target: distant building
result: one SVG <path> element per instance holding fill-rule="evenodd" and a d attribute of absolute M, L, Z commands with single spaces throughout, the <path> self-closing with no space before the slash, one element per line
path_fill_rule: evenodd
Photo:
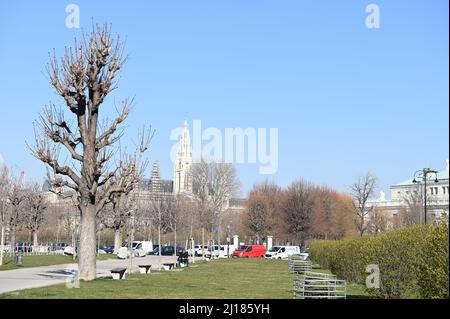
<path fill-rule="evenodd" d="M 420 200 L 422 200 L 424 184 L 413 183 L 413 177 L 390 187 L 391 199 L 386 199 L 384 192 L 381 192 L 379 198 L 371 200 L 368 204 L 370 206 L 379 208 L 383 208 L 393 217 L 397 216 L 407 205 L 407 199 L 414 195 Z M 431 181 L 427 182 L 427 216 L 435 219 L 448 218 L 449 210 L 449 161 L 447 158 L 445 169 L 437 173 L 438 182 Z"/>
<path fill-rule="evenodd" d="M 193 154 L 191 144 L 188 122 L 185 120 L 179 142 L 178 142 L 176 155 L 173 165 L 173 180 L 167 180 L 161 179 L 159 160 L 153 163 L 151 175 L 150 179 L 145 179 L 141 181 L 136 191 L 138 192 L 142 198 L 151 198 L 159 196 L 165 196 L 182 195 L 186 197 L 192 197 L 194 192 L 192 175 L 193 159 Z M 224 208 L 238 212 L 244 210 L 246 199 L 244 198 L 230 198 Z"/>
<path fill-rule="evenodd" d="M 173 190 L 174 194 L 192 194 L 192 171 L 191 173 L 193 159 L 192 158 L 192 149 L 190 143 L 190 136 L 187 119 L 185 120 L 181 138 L 179 142 L 175 160 L 174 165 Z"/>

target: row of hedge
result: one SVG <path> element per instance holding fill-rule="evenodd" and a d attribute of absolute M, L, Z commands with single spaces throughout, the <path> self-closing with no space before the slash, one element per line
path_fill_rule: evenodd
<path fill-rule="evenodd" d="M 448 222 L 443 222 L 437 225 L 422 225 L 410 227 L 369 237 L 355 239 L 332 241 L 314 241 L 310 248 L 310 258 L 324 268 L 329 269 L 341 279 L 344 279 L 351 283 L 365 284 L 367 279 L 366 266 L 371 265 L 378 265 L 380 274 L 379 289 L 366 289 L 374 296 L 386 298 L 449 298 L 449 229 Z"/>

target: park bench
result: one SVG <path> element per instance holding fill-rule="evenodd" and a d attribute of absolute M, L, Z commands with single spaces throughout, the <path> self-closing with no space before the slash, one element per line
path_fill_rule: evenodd
<path fill-rule="evenodd" d="M 307 272 L 311 271 L 311 263 L 310 261 L 306 261 L 296 256 L 291 256 L 289 259 L 288 263 L 288 267 L 290 272 L 296 274 L 303 274 Z"/>
<path fill-rule="evenodd" d="M 140 273 L 142 274 L 146 274 L 151 273 L 151 269 L 152 265 L 138 265 Z"/>
<path fill-rule="evenodd" d="M 335 275 L 311 272 L 306 272 L 294 279 L 293 288 L 293 299 L 346 299 L 346 280 L 338 280 Z"/>
<path fill-rule="evenodd" d="M 164 263 L 163 266 L 164 270 L 170 270 L 174 269 L 175 265 L 175 263 Z"/>
<path fill-rule="evenodd" d="M 114 280 L 118 280 L 126 278 L 125 277 L 125 273 L 127 269 L 128 268 L 115 268 L 110 271 Z"/>

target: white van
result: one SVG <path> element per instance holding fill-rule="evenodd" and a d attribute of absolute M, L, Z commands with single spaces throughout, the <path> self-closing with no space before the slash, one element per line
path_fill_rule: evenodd
<path fill-rule="evenodd" d="M 300 250 L 299 246 L 274 246 L 267 250 L 267 251 L 265 255 L 265 258 L 270 259 L 280 259 L 284 260 L 289 258 L 291 255 L 300 254 Z"/>
<path fill-rule="evenodd" d="M 153 245 L 152 241 L 133 241 L 132 245 L 134 250 L 138 249 L 142 249 L 145 253 L 147 255 L 153 252 Z"/>
<path fill-rule="evenodd" d="M 219 250 L 219 246 L 217 245 L 213 245 L 213 250 L 209 245 L 208 248 L 205 252 L 205 257 L 210 258 L 211 256 L 211 252 L 213 257 L 226 258 L 228 258 L 228 249 L 229 247 L 229 252 L 230 258 L 235 250 L 235 246 L 231 244 L 230 245 L 226 244 L 227 245 L 220 245 L 220 253 Z"/>

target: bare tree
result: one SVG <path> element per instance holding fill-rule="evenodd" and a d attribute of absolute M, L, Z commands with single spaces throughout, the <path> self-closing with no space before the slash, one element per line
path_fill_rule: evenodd
<path fill-rule="evenodd" d="M 117 254 L 119 249 L 122 247 L 122 231 L 131 215 L 131 212 L 134 208 L 135 204 L 135 198 L 131 196 L 127 196 L 124 194 L 117 194 L 111 197 L 111 201 L 104 209 L 100 214 L 102 223 L 108 228 L 112 229 L 114 232 L 114 254 Z"/>
<path fill-rule="evenodd" d="M 33 246 L 38 246 L 38 232 L 42 225 L 44 221 L 44 215 L 47 208 L 47 204 L 46 202 L 40 186 L 36 183 L 34 183 L 28 186 L 25 193 L 26 199 L 25 205 L 26 205 L 25 223 L 24 224 L 27 229 L 31 231 L 33 240 Z"/>
<path fill-rule="evenodd" d="M 27 198 L 27 192 L 19 184 L 19 182 L 13 182 L 14 185 L 10 189 L 8 196 L 9 207 L 8 226 L 9 226 L 10 242 L 11 251 L 15 252 L 16 240 L 16 233 L 19 227 L 23 224 L 25 217 L 26 211 L 26 207 L 25 203 Z"/>
<path fill-rule="evenodd" d="M 360 236 L 363 236 L 367 229 L 367 219 L 369 215 L 373 210 L 373 206 L 368 205 L 368 201 L 373 195 L 375 191 L 377 182 L 377 178 L 369 173 L 367 173 L 363 176 L 359 177 L 355 183 L 350 186 L 351 193 L 354 201 L 356 216 L 355 223 L 358 230 Z"/>
<path fill-rule="evenodd" d="M 369 223 L 370 227 L 370 231 L 375 235 L 382 232 L 386 231 L 388 227 L 388 213 L 386 209 L 377 207 L 375 208 L 374 208 L 370 217 Z"/>
<path fill-rule="evenodd" d="M 0 231 L 0 265 L 4 264 L 3 263 L 3 254 L 5 235 L 5 228 L 7 221 L 7 215 L 9 207 L 8 193 L 9 195 L 11 185 L 9 171 L 6 165 L 3 165 L 0 172 L 0 226 L 1 224 Z"/>
<path fill-rule="evenodd" d="M 421 218 L 423 211 L 423 199 L 421 189 L 421 187 L 417 187 L 417 189 L 405 194 L 403 197 L 403 201 L 404 201 L 406 205 L 400 212 L 400 218 L 402 226 L 409 226 L 421 223 Z"/>
<path fill-rule="evenodd" d="M 200 221 L 201 226 L 211 233 L 219 231 L 221 215 L 225 209 L 229 200 L 238 192 L 240 185 L 237 175 L 236 170 L 232 164 L 213 161 L 207 161 L 203 159 L 198 163 L 194 163 L 192 170 L 193 186 L 194 198 L 198 208 Z"/>
<path fill-rule="evenodd" d="M 132 108 L 133 100 L 125 99 L 116 109 L 118 114 L 115 120 L 101 119 L 100 114 L 104 107 L 103 103 L 107 95 L 117 88 L 116 76 L 126 60 L 123 54 L 123 43 L 119 37 L 112 37 L 109 26 L 96 26 L 89 35 L 83 33 L 83 40 L 80 45 L 76 40 L 73 48 L 66 49 L 65 55 L 59 62 L 54 53 L 51 57 L 47 69 L 50 81 L 56 92 L 65 102 L 66 112 L 53 106 L 46 106 L 35 127 L 35 146 L 31 148 L 33 155 L 49 167 L 49 181 L 55 188 L 70 188 L 76 192 L 81 219 L 79 259 L 79 278 L 85 280 L 93 280 L 96 276 L 96 217 L 113 195 L 126 192 L 133 188 L 141 177 L 143 172 L 140 160 L 143 153 L 147 150 L 151 135 L 143 133 L 137 150 L 133 155 L 118 154 L 117 143 L 124 133 L 119 127 L 127 118 Z M 71 165 L 62 161 L 61 149 L 70 156 Z M 75 119 L 69 120 L 66 113 L 70 114 Z"/>
<path fill-rule="evenodd" d="M 270 204 L 268 199 L 261 193 L 252 193 L 246 204 L 246 208 L 243 217 L 243 226 L 252 236 L 256 236 L 257 244 L 260 244 L 260 239 L 264 237 L 270 227 L 269 221 L 270 215 Z"/>
<path fill-rule="evenodd" d="M 282 215 L 285 220 L 285 225 L 287 233 L 293 237 L 296 243 L 304 247 L 306 239 L 309 238 L 312 226 L 314 202 L 314 191 L 313 186 L 309 183 L 302 180 L 293 183 L 283 194 L 282 207 Z"/>

